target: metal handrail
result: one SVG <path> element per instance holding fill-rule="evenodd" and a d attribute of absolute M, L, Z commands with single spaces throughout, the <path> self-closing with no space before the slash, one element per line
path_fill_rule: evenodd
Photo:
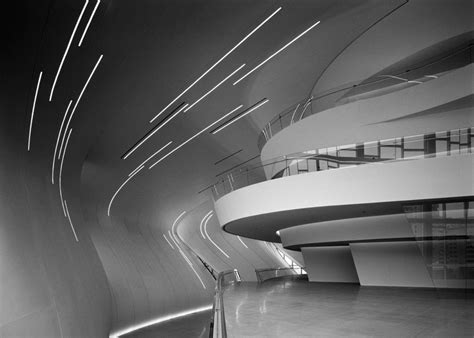
<path fill-rule="evenodd" d="M 223 296 L 224 291 L 223 288 L 225 280 L 225 276 L 229 275 L 233 275 L 235 280 L 234 282 L 240 282 L 241 280 L 240 275 L 237 269 L 232 270 L 227 270 L 219 273 L 216 282 L 214 298 L 210 328 L 209 338 L 226 338 L 227 336 Z"/>
<path fill-rule="evenodd" d="M 249 185 L 267 180 L 260 169 L 265 168 L 267 175 L 273 179 L 289 176 L 344 167 L 377 163 L 387 163 L 395 161 L 414 160 L 429 157 L 449 156 L 466 152 L 470 153 L 474 152 L 474 126 L 446 131 L 436 131 L 422 135 L 405 136 L 388 139 L 318 149 L 282 156 L 259 163 L 236 169 L 205 189 L 212 189 L 215 200 L 230 192 Z M 438 150 L 438 142 L 445 142 L 446 150 Z M 387 149 L 394 149 L 393 154 L 386 155 Z"/>
<path fill-rule="evenodd" d="M 300 271 L 300 273 L 298 273 L 294 267 L 279 267 L 277 268 L 276 268 L 255 269 L 256 276 L 259 283 L 261 283 L 267 280 L 281 277 L 283 277 L 278 275 L 279 270 L 280 271 L 289 271 L 293 272 L 290 275 L 304 275 L 307 273 L 303 273 L 304 269 L 304 267 L 299 267 Z M 265 273 L 266 272 L 276 272 L 273 274 L 275 275 L 268 278 L 264 278 L 263 273 Z M 284 276 L 288 276 L 288 275 L 284 275 Z"/>

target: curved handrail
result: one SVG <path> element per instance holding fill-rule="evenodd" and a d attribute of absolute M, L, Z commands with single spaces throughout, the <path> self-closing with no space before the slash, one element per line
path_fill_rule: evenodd
<path fill-rule="evenodd" d="M 223 288 L 225 281 L 226 276 L 233 275 L 234 280 L 231 282 L 240 282 L 241 280 L 238 270 L 234 269 L 235 270 L 227 270 L 219 273 L 217 278 L 216 283 L 213 306 L 213 311 L 212 309 L 213 316 L 211 320 L 209 338 L 226 338 L 227 334 L 225 320 L 225 315 L 223 297 Z"/>
<path fill-rule="evenodd" d="M 230 192 L 246 186 L 262 182 L 267 179 L 262 172 L 263 168 L 267 176 L 273 179 L 318 171 L 330 170 L 368 164 L 386 163 L 398 161 L 422 159 L 426 157 L 440 157 L 466 153 L 474 153 L 474 126 L 447 131 L 439 131 L 422 135 L 406 136 L 389 139 L 311 150 L 299 153 L 282 156 L 257 164 L 250 165 L 233 170 L 220 177 L 218 181 L 205 189 L 212 189 L 213 197 L 217 199 Z"/>
<path fill-rule="evenodd" d="M 304 267 L 299 268 L 300 272 L 298 273 L 295 268 L 289 267 L 288 268 L 284 267 L 279 267 L 277 268 L 276 268 L 255 269 L 256 276 L 259 283 L 261 283 L 267 280 L 281 277 L 286 276 L 305 275 L 306 273 L 304 271 Z M 289 274 L 281 274 L 282 270 L 284 272 L 289 272 Z M 272 272 L 269 275 L 268 272 Z"/>
<path fill-rule="evenodd" d="M 416 85 L 436 79 L 452 71 L 473 62 L 470 53 L 464 61 L 455 68 L 446 70 L 442 67 L 442 63 L 451 58 L 456 58 L 460 53 L 468 51 L 472 54 L 473 43 L 469 44 L 449 54 L 415 67 L 395 74 L 388 74 L 380 75 L 365 81 L 352 81 L 308 97 L 292 105 L 270 120 L 262 129 L 258 137 L 258 147 L 260 151 L 269 139 L 288 126 L 316 113 L 320 111 L 313 111 L 312 107 L 312 103 L 327 97 L 347 90 L 368 87 L 378 84 L 385 88 L 403 83 L 410 85 Z M 438 64 L 441 65 L 441 69 L 433 70 L 431 68 Z M 430 74 L 420 74 L 424 69 Z"/>

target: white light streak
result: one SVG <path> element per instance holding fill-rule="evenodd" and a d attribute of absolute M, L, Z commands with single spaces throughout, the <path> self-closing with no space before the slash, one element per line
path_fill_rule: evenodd
<path fill-rule="evenodd" d="M 200 231 L 203 238 L 204 239 L 206 239 L 205 235 L 203 231 L 203 224 L 207 217 L 209 217 L 209 216 L 212 212 L 212 210 L 208 212 L 203 218 L 200 223 Z"/>
<path fill-rule="evenodd" d="M 123 158 L 124 160 L 126 159 L 137 149 L 146 141 L 152 136 L 169 122 L 176 116 L 185 109 L 188 105 L 187 103 L 186 103 L 168 119 L 162 124 L 160 125 L 155 129 L 147 136 L 130 150 Z"/>
<path fill-rule="evenodd" d="M 78 47 L 81 47 L 83 41 L 90 25 L 93 18 L 98 7 L 100 3 L 100 0 L 97 0 L 97 2 L 93 10 L 85 28 L 82 36 L 79 42 Z"/>
<path fill-rule="evenodd" d="M 199 81 L 213 69 L 219 64 L 230 54 L 244 42 L 277 13 L 282 9 L 280 7 L 276 10 L 256 27 L 237 44 L 231 49 L 215 63 L 198 78 L 182 92 L 173 100 L 158 113 L 150 122 L 151 123 L 167 109 L 189 90 Z"/>
<path fill-rule="evenodd" d="M 248 247 L 243 241 L 240 237 L 241 236 L 237 236 L 237 237 L 239 240 L 243 245 L 245 247 L 248 249 Z"/>
<path fill-rule="evenodd" d="M 169 141 L 169 142 L 157 151 L 150 156 L 138 166 L 135 170 L 136 170 L 140 167 L 145 166 L 143 165 L 147 162 L 153 157 L 157 154 L 159 153 L 173 142 L 171 141 Z M 130 174 L 129 175 L 130 177 Z"/>
<path fill-rule="evenodd" d="M 64 200 L 65 210 L 66 208 L 67 217 L 69 221 L 70 225 L 74 235 L 76 242 L 79 242 L 78 238 L 76 233 L 72 222 L 70 216 L 67 204 L 67 202 L 68 201 Z"/>
<path fill-rule="evenodd" d="M 234 83 L 234 85 L 235 85 L 252 73 L 278 54 L 289 46 L 316 26 L 321 22 L 317 20 L 317 22 L 308 28 L 293 39 L 284 46 L 270 56 L 251 70 L 248 72 Z"/>
<path fill-rule="evenodd" d="M 65 217 L 67 217 L 67 215 L 65 207 L 63 202 L 62 185 L 62 175 L 63 165 L 65 157 L 66 151 L 69 141 L 72 131 L 72 129 L 70 129 L 67 137 L 64 149 L 64 154 L 62 158 L 60 163 L 59 180 L 59 187 L 60 197 Z"/>
<path fill-rule="evenodd" d="M 143 169 L 144 166 L 142 165 L 138 166 L 140 167 L 135 168 L 132 172 L 128 174 L 129 177 L 139 170 Z"/>
<path fill-rule="evenodd" d="M 174 248 L 170 241 L 169 241 L 164 233 L 163 232 L 163 236 L 168 244 L 169 244 L 172 249 L 174 250 Z"/>
<path fill-rule="evenodd" d="M 125 181 L 118 189 L 112 197 L 109 203 L 108 208 L 107 215 L 110 216 L 110 212 L 112 204 L 115 198 L 119 192 L 134 176 L 140 172 L 143 167 L 140 169 L 139 169 L 132 175 L 126 180 Z"/>
<path fill-rule="evenodd" d="M 54 152 L 52 166 L 52 174 L 51 178 L 52 180 L 52 184 L 54 184 L 54 171 L 56 159 L 57 150 L 64 123 L 67 116 L 67 114 L 72 103 L 72 100 L 70 100 L 66 110 L 63 117 L 60 128 L 58 134 Z"/>
<path fill-rule="evenodd" d="M 241 69 L 246 65 L 244 64 L 243 64 L 235 70 L 220 82 L 195 102 L 185 109 L 185 113 L 186 112 L 210 94 L 226 81 Z"/>
<path fill-rule="evenodd" d="M 70 116 L 66 125 L 66 130 L 67 130 L 71 121 L 76 110 L 76 108 L 81 99 L 84 92 L 87 86 L 95 71 L 103 56 L 104 55 L 101 55 L 98 60 L 90 75 L 83 88 L 75 104 Z M 61 156 L 61 154 L 63 147 L 64 137 L 64 135 L 61 143 L 60 150 L 58 154 L 58 160 Z"/>
<path fill-rule="evenodd" d="M 425 75 L 425 77 L 434 78 L 432 79 L 436 79 L 439 77 L 436 75 Z"/>
<path fill-rule="evenodd" d="M 103 57 L 103 55 L 100 55 L 100 56 L 86 82 L 77 100 L 73 109 L 72 113 L 73 115 L 75 111 L 82 97 L 82 96 L 90 81 L 97 68 Z"/>
<path fill-rule="evenodd" d="M 204 226 L 204 230 L 206 235 L 213 245 L 218 249 L 228 258 L 230 257 L 213 241 L 209 235 L 207 231 L 207 224 L 210 219 L 211 219 L 214 214 L 211 214 L 206 220 Z"/>
<path fill-rule="evenodd" d="M 293 124 L 294 120 L 294 118 L 295 114 L 298 109 L 300 105 L 301 104 L 298 104 L 293 112 L 291 120 L 291 123 L 289 124 Z"/>
<path fill-rule="evenodd" d="M 243 106 L 241 105 L 238 106 L 231 111 L 220 118 L 216 121 L 193 136 L 172 150 L 150 166 L 149 169 L 151 169 L 156 165 L 176 151 L 192 140 L 200 135 L 230 115 Z"/>
<path fill-rule="evenodd" d="M 210 310 L 212 309 L 212 305 L 208 305 L 197 308 L 184 311 L 164 316 L 160 317 L 137 324 L 121 330 L 111 334 L 108 338 L 119 338 L 119 337 L 130 333 L 134 331 L 142 329 L 146 327 L 152 326 L 163 322 L 178 318 L 184 317 L 192 314 Z"/>
<path fill-rule="evenodd" d="M 36 104 L 37 97 L 39 90 L 40 84 L 42 77 L 42 71 L 41 71 L 38 78 L 35 94 L 33 103 L 32 108 L 30 121 L 28 139 L 28 144 L 27 148 L 29 152 L 30 151 L 31 139 L 32 127 L 33 123 L 34 115 Z"/>
<path fill-rule="evenodd" d="M 269 99 L 266 99 L 254 107 L 253 107 L 243 114 L 241 115 L 237 118 L 229 121 L 211 133 L 214 134 L 214 135 L 225 128 L 239 120 L 247 115 L 253 111 L 257 109 L 266 103 L 269 102 Z"/>
<path fill-rule="evenodd" d="M 56 74 L 51 90 L 49 98 L 50 103 L 51 102 L 56 84 L 60 73 L 64 63 L 66 57 L 70 47 L 76 31 L 89 1 L 85 0 L 85 2 L 78 18 L 75 25 L 66 48 Z"/>
<path fill-rule="evenodd" d="M 172 225 L 171 230 L 171 231 L 174 237 L 175 236 L 177 235 L 175 235 L 175 231 L 174 229 L 178 222 L 186 213 L 186 211 L 183 211 L 175 220 Z M 176 238 L 178 237 L 175 237 Z"/>

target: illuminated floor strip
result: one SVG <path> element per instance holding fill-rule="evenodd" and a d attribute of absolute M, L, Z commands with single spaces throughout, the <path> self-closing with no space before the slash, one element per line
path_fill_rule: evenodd
<path fill-rule="evenodd" d="M 42 71 L 41 71 L 38 79 L 36 89 L 33 103 L 32 108 L 30 121 L 28 139 L 28 144 L 27 148 L 29 152 L 30 150 L 31 141 L 31 137 L 33 122 L 36 105 L 36 102 L 42 77 Z"/>
<path fill-rule="evenodd" d="M 67 137 L 64 149 L 64 153 L 62 158 L 61 158 L 59 174 L 59 188 L 61 203 L 63 208 L 64 216 L 67 217 L 67 215 L 65 207 L 63 202 L 62 183 L 62 175 L 63 167 L 66 151 L 72 131 L 72 129 L 70 129 Z"/>
<path fill-rule="evenodd" d="M 169 241 L 164 233 L 163 232 L 163 236 L 168 244 L 169 244 L 172 249 L 174 250 L 174 248 L 170 241 Z"/>
<path fill-rule="evenodd" d="M 243 241 L 240 236 L 237 236 L 237 237 L 239 240 L 243 245 L 244 246 L 248 249 L 248 247 Z"/>
<path fill-rule="evenodd" d="M 204 226 L 204 230 L 206 235 L 213 245 L 218 249 L 228 258 L 230 257 L 213 241 L 209 235 L 207 231 L 207 224 L 210 219 L 211 219 L 214 214 L 210 214 L 212 215 L 206 219 Z"/>
<path fill-rule="evenodd" d="M 220 82 L 205 94 L 200 98 L 184 110 L 186 112 L 210 94 L 220 86 L 231 77 L 246 65 L 244 64 L 243 64 L 235 70 Z"/>
<path fill-rule="evenodd" d="M 54 152 L 52 164 L 52 173 L 51 177 L 52 181 L 52 184 L 54 184 L 54 171 L 56 159 L 57 150 L 61 136 L 62 131 L 67 114 L 72 103 L 72 100 L 70 100 L 66 110 L 63 117 L 60 128 L 58 134 Z"/>
<path fill-rule="evenodd" d="M 67 217 L 69 221 L 70 225 L 74 235 L 76 242 L 79 242 L 78 238 L 76 233 L 72 222 L 70 216 L 68 208 L 67 202 L 68 201 L 64 200 L 65 210 L 66 208 Z"/>
<path fill-rule="evenodd" d="M 134 174 L 129 177 L 128 178 L 118 189 L 112 197 L 109 203 L 108 208 L 107 215 L 110 216 L 110 212 L 112 204 L 115 198 L 122 188 L 137 174 L 144 168 L 142 166 L 142 168 L 137 170 Z"/>
<path fill-rule="evenodd" d="M 206 306 L 200 307 L 193 309 L 180 312 L 160 317 L 138 324 L 132 326 L 125 329 L 120 330 L 109 335 L 110 338 L 117 338 L 123 335 L 125 335 L 138 330 L 164 322 L 197 313 L 210 310 L 212 309 L 212 305 L 208 305 Z"/>
<path fill-rule="evenodd" d="M 298 36 L 293 39 L 284 46 L 270 56 L 251 70 L 248 72 L 234 83 L 234 85 L 235 85 L 244 79 L 249 75 L 262 66 L 271 59 L 277 55 L 293 43 L 312 29 L 317 26 L 320 22 L 321 21 L 317 21 L 317 22 L 298 35 Z"/>
<path fill-rule="evenodd" d="M 82 36 L 79 42 L 78 47 L 81 47 L 83 41 L 90 25 L 93 18 L 100 3 L 100 0 L 97 0 L 97 2 L 93 10 L 85 28 Z"/>
<path fill-rule="evenodd" d="M 89 1 L 85 0 L 85 2 L 78 18 L 74 27 L 73 31 L 71 35 L 65 51 L 62 58 L 55 77 L 51 90 L 49 98 L 50 103 L 51 102 L 56 84 L 60 73 L 67 55 L 73 39 L 79 24 Z"/>
<path fill-rule="evenodd" d="M 212 210 L 208 212 L 203 218 L 200 223 L 200 231 L 203 238 L 204 239 L 206 239 L 206 237 L 203 231 L 203 224 L 207 218 L 208 217 L 209 217 L 212 212 Z"/>
<path fill-rule="evenodd" d="M 166 158 L 192 140 L 211 128 L 215 125 L 242 107 L 242 105 L 239 105 L 239 106 L 235 108 L 231 111 L 220 118 L 216 121 L 193 136 L 172 150 L 150 166 L 149 169 L 151 169 Z"/>
<path fill-rule="evenodd" d="M 207 70 L 197 79 L 180 94 L 165 107 L 152 119 L 151 118 L 150 123 L 151 123 L 167 109 L 179 99 L 183 95 L 188 91 L 199 81 L 226 58 L 230 54 L 244 42 L 260 28 L 276 14 L 282 9 L 280 7 L 276 10 L 256 27 L 237 44 L 231 49 L 215 63 Z"/>

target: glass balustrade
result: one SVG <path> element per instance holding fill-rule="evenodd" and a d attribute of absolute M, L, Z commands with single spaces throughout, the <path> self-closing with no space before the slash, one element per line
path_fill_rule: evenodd
<path fill-rule="evenodd" d="M 253 184 L 265 181 L 267 177 L 274 179 L 313 172 L 338 169 L 348 168 L 360 165 L 385 163 L 393 161 L 414 160 L 436 157 L 452 156 L 473 153 L 474 141 L 474 127 L 469 127 L 454 130 L 434 132 L 429 134 L 408 136 L 318 149 L 283 156 L 260 163 L 250 164 L 220 175 L 218 181 L 209 187 L 215 199 L 217 199 L 234 190 Z"/>

